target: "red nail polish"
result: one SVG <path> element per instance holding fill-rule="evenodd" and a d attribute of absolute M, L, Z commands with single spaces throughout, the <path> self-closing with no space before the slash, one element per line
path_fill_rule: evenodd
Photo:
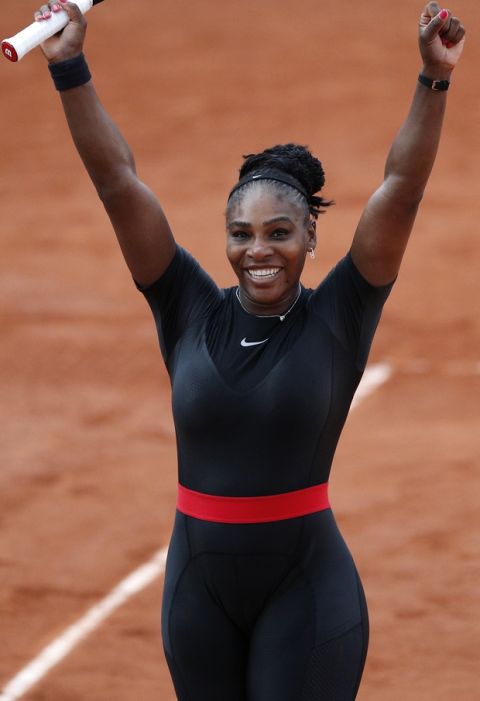
<path fill-rule="evenodd" d="M 446 9 L 442 9 L 440 13 L 439 12 L 440 19 L 445 20 L 448 16 L 448 10 Z"/>

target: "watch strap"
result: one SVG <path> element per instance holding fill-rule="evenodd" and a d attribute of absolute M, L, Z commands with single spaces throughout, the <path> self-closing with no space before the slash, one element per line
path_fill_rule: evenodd
<path fill-rule="evenodd" d="M 429 88 L 434 91 L 444 91 L 448 90 L 451 81 L 445 80 L 437 80 L 431 79 L 420 73 L 418 77 L 419 82 L 423 85 Z"/>

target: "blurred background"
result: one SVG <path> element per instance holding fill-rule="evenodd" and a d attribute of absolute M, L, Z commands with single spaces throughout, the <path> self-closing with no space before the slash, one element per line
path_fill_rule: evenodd
<path fill-rule="evenodd" d="M 0 170 L 0 630 L 0 687 L 125 576 L 168 542 L 175 502 L 176 462 L 169 388 L 148 306 L 134 287 L 105 214 L 73 148 L 44 58 L 38 48 L 16 65 L 1 58 Z M 459 0 L 450 8 L 467 27 L 467 46 L 452 83 L 441 148 L 398 283 L 387 304 L 370 360 L 390 364 L 392 379 L 351 414 L 338 450 L 332 478 L 332 504 L 361 573 L 371 612 L 371 643 L 359 701 L 473 701 L 478 698 L 478 525 L 480 345 L 478 270 L 480 95 L 478 88 L 480 9 L 477 0 Z M 188 248 L 221 286 L 236 283 L 224 256 L 225 199 L 245 155 L 290 140 L 308 145 L 324 164 L 327 180 L 324 194 L 338 202 L 320 221 L 317 261 L 307 263 L 303 283 L 314 287 L 348 247 L 364 204 L 381 181 L 388 147 L 405 117 L 421 65 L 417 47 L 417 22 L 423 4 L 408 0 L 396 5 L 377 0 L 361 4 L 306 0 L 229 3 L 213 0 L 196 3 L 108 0 L 90 12 L 86 52 L 98 93 L 135 152 L 139 174 L 160 198 L 179 243 Z M 160 578 L 121 609 L 23 698 L 33 701 L 174 700 L 162 650 L 158 626 L 162 582 Z M 31 21 L 35 6 L 24 0 L 3 7 L 1 37 L 10 37 Z"/>

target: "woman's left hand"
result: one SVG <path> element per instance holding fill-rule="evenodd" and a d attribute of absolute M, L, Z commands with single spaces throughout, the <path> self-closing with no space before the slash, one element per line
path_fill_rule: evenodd
<path fill-rule="evenodd" d="M 429 78 L 446 77 L 454 69 L 463 51 L 465 39 L 465 29 L 458 18 L 453 16 L 448 10 L 444 10 L 435 2 L 429 2 L 421 14 L 419 29 L 419 43 L 421 55 L 423 59 L 425 71 Z"/>

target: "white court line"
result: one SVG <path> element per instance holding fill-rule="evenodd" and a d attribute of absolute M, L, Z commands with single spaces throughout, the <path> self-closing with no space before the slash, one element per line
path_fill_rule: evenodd
<path fill-rule="evenodd" d="M 60 662 L 83 640 L 119 607 L 150 584 L 164 572 L 168 547 L 164 547 L 159 551 L 146 563 L 138 568 L 118 584 L 105 598 L 88 610 L 86 614 L 43 649 L 38 655 L 7 683 L 0 695 L 0 701 L 16 701 L 20 698 L 44 677 L 56 665 Z M 389 379 L 392 373 L 391 367 L 386 362 L 368 366 L 352 401 L 351 409 L 355 407 L 363 400 Z"/>
<path fill-rule="evenodd" d="M 0 701 L 16 701 L 28 691 L 39 681 L 56 665 L 62 660 L 85 638 L 92 632 L 109 616 L 118 608 L 134 595 L 146 587 L 164 572 L 167 552 L 166 547 L 159 551 L 146 563 L 138 568 L 118 584 L 105 598 L 88 610 L 86 614 L 42 650 L 39 655 L 35 658 L 14 677 L 7 684 L 0 695 Z"/>
<path fill-rule="evenodd" d="M 392 374 L 392 369 L 389 363 L 378 363 L 367 367 L 355 394 L 351 405 L 351 409 L 355 408 L 360 402 L 375 391 L 381 385 L 388 381 Z"/>

